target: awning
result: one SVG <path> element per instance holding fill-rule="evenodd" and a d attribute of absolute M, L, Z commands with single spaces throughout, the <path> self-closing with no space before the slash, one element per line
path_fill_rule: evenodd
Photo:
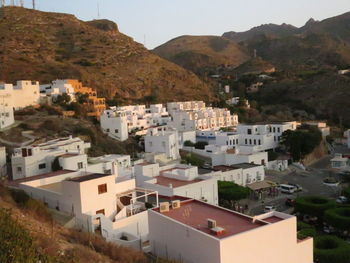
<path fill-rule="evenodd" d="M 275 183 L 270 181 L 264 180 L 265 181 L 254 182 L 256 183 L 247 184 L 247 187 L 253 191 L 254 191 L 270 188 L 276 186 L 276 184 Z"/>

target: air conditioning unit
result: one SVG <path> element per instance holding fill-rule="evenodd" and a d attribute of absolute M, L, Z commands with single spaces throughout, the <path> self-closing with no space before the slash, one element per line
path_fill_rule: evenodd
<path fill-rule="evenodd" d="M 211 233 L 217 236 L 221 236 L 221 235 L 225 234 L 225 229 L 220 227 L 214 227 L 216 228 L 212 228 L 210 231 Z"/>
<path fill-rule="evenodd" d="M 170 206 L 168 202 L 161 202 L 160 205 L 160 211 L 161 213 L 168 212 L 169 212 L 169 206 Z"/>
<path fill-rule="evenodd" d="M 208 227 L 210 229 L 215 228 L 217 225 L 216 220 L 211 219 L 207 219 Z"/>
<path fill-rule="evenodd" d="M 172 207 L 173 209 L 177 209 L 180 208 L 181 205 L 180 200 L 176 200 L 172 201 Z"/>

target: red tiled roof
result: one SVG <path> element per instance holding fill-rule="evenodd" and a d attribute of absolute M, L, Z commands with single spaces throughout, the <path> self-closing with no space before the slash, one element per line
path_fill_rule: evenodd
<path fill-rule="evenodd" d="M 181 207 L 177 209 L 172 209 L 168 212 L 163 212 L 162 215 L 166 216 L 175 220 L 181 223 L 189 226 L 205 233 L 212 235 L 220 239 L 257 228 L 269 224 L 260 220 L 253 222 L 253 218 L 244 215 L 233 211 L 229 211 L 218 207 L 194 200 L 190 200 L 181 202 Z M 224 233 L 218 236 L 212 234 L 210 230 L 207 225 L 207 220 L 209 219 L 216 220 L 218 227 L 224 228 Z M 159 208 L 153 210 L 159 212 Z"/>

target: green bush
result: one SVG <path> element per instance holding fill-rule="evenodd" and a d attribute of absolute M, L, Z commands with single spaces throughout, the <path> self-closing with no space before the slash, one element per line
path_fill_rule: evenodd
<path fill-rule="evenodd" d="M 350 208 L 348 207 L 338 207 L 340 208 L 335 208 L 325 211 L 325 215 L 324 218 L 326 222 L 330 225 L 334 227 L 342 230 L 346 230 L 350 229 Z"/>
<path fill-rule="evenodd" d="M 316 216 L 320 218 L 322 217 L 325 211 L 331 208 L 335 207 L 335 202 L 332 200 L 324 197 L 318 196 L 307 196 L 305 197 L 300 197 L 296 199 L 295 206 L 295 211 L 300 213 L 305 214 Z"/>
<path fill-rule="evenodd" d="M 192 141 L 188 140 L 184 142 L 184 146 L 190 147 L 194 147 L 194 145 L 195 145 Z"/>
<path fill-rule="evenodd" d="M 315 237 L 316 235 L 316 230 L 313 228 L 306 228 L 301 230 L 296 234 L 298 235 L 298 239 L 300 239 L 300 240 L 304 239 L 308 237 Z"/>
<path fill-rule="evenodd" d="M 238 185 L 232 182 L 222 181 L 218 181 L 218 190 L 219 198 L 223 200 L 228 200 L 228 201 L 232 200 L 236 201 L 247 198 L 248 197 L 250 192 L 249 188 Z"/>
<path fill-rule="evenodd" d="M 299 231 L 305 229 L 311 229 L 309 228 L 313 229 L 314 227 L 304 222 L 300 221 L 298 221 L 297 224 L 297 230 Z"/>
<path fill-rule="evenodd" d="M 349 187 L 345 189 L 343 193 L 345 197 L 346 196 L 349 200 L 350 198 L 350 187 Z"/>
<path fill-rule="evenodd" d="M 204 147 L 208 145 L 208 142 L 202 141 L 198 141 L 200 142 L 196 142 L 194 146 L 196 149 L 200 149 L 204 150 L 206 148 Z"/>
<path fill-rule="evenodd" d="M 184 157 L 183 162 L 187 164 L 191 164 L 191 165 L 200 167 L 204 165 L 205 161 L 192 154 L 188 154 Z"/>
<path fill-rule="evenodd" d="M 348 263 L 350 256 L 350 245 L 346 242 L 341 239 L 334 236 L 320 236 L 315 238 L 314 243 L 314 254 L 315 258 L 318 263 L 328 263 L 332 262 L 339 263 Z"/>

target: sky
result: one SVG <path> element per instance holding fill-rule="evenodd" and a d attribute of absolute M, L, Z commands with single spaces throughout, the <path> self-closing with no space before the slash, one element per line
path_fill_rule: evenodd
<path fill-rule="evenodd" d="M 350 11 L 350 0 L 235 0 L 36 0 L 38 10 L 70 13 L 83 20 L 98 19 L 98 5 L 100 10 L 99 17 L 111 20 L 117 23 L 120 31 L 129 36 L 133 37 L 135 41 L 145 44 L 147 48 L 151 49 L 181 35 L 220 35 L 228 31 L 245 31 L 255 26 L 268 23 L 280 24 L 285 23 L 300 27 L 311 17 L 318 21 Z M 31 0 L 23 0 L 26 6 L 30 6 Z"/>

